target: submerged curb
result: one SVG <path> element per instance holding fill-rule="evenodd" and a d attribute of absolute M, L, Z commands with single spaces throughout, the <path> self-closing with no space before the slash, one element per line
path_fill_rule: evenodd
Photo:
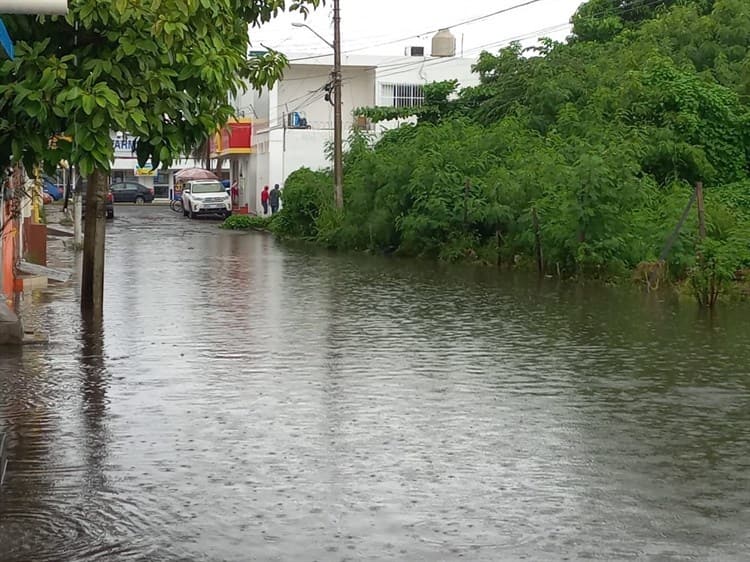
<path fill-rule="evenodd" d="M 6 443 L 6 436 L 4 433 L 0 433 L 0 486 L 2 486 L 7 466 Z"/>

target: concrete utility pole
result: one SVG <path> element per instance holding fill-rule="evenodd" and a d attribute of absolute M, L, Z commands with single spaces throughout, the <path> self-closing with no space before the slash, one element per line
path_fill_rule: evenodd
<path fill-rule="evenodd" d="M 334 168 L 334 195 L 336 208 L 343 209 L 343 143 L 342 110 L 342 89 L 341 56 L 340 15 L 340 0 L 334 0 L 333 5 L 334 39 L 333 43 L 334 51 Z"/>
<path fill-rule="evenodd" d="M 343 209 L 343 156 L 342 93 L 341 52 L 340 19 L 340 0 L 334 0 L 333 5 L 334 39 L 332 43 L 305 23 L 291 23 L 295 27 L 305 27 L 334 50 L 333 88 L 334 122 L 334 200 L 336 208 Z"/>

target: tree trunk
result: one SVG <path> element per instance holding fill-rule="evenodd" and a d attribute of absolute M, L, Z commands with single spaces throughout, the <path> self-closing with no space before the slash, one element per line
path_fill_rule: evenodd
<path fill-rule="evenodd" d="M 101 318 L 103 309 L 105 233 L 107 185 L 107 176 L 102 170 L 95 170 L 88 178 L 86 201 L 84 233 L 84 244 L 81 286 L 81 311 L 87 318 Z"/>

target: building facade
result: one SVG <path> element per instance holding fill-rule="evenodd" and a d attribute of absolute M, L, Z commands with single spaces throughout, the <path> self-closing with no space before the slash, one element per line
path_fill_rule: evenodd
<path fill-rule="evenodd" d="M 134 148 L 136 138 L 126 133 L 119 132 L 111 134 L 114 152 L 114 160 L 111 167 L 111 183 L 130 182 L 136 182 L 154 189 L 154 194 L 157 199 L 168 199 L 174 188 L 174 174 L 182 169 L 196 167 L 202 167 L 202 162 L 191 158 L 184 158 L 173 161 L 168 169 L 159 168 L 155 169 L 148 163 L 143 167 L 139 167 Z"/>
<path fill-rule="evenodd" d="M 328 156 L 333 140 L 334 107 L 326 98 L 331 78 L 332 60 L 332 56 L 293 60 L 273 89 L 259 92 L 249 89 L 232 100 L 241 121 L 251 123 L 249 149 L 246 153 L 228 154 L 231 180 L 238 182 L 240 203 L 256 213 L 260 207 L 260 193 L 265 185 L 283 184 L 290 174 L 301 167 L 320 169 L 332 166 Z M 421 55 L 395 57 L 352 55 L 342 57 L 342 86 L 344 139 L 355 126 L 377 135 L 402 123 L 392 122 L 372 124 L 353 115 L 354 110 L 361 107 L 377 106 L 408 107 L 422 105 L 424 84 L 456 78 L 460 87 L 476 85 L 479 78 L 470 70 L 476 60 L 457 57 L 426 57 Z"/>

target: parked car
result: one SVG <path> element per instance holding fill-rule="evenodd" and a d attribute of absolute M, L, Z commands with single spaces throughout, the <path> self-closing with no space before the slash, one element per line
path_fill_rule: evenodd
<path fill-rule="evenodd" d="M 197 215 L 218 214 L 228 218 L 232 213 L 232 205 L 230 196 L 226 191 L 221 182 L 216 180 L 195 180 L 184 183 L 182 194 L 183 213 L 184 215 L 194 219 Z"/>
<path fill-rule="evenodd" d="M 48 195 L 52 200 L 56 201 L 61 199 L 63 195 L 63 190 L 54 183 L 49 179 L 45 177 L 43 180 L 43 193 Z"/>
<path fill-rule="evenodd" d="M 154 189 L 138 183 L 129 181 L 111 184 L 110 189 L 116 203 L 129 202 L 137 204 L 150 203 L 154 200 Z"/>
<path fill-rule="evenodd" d="M 106 216 L 109 220 L 114 218 L 114 197 L 112 191 L 110 190 L 107 195 L 106 204 Z"/>
<path fill-rule="evenodd" d="M 105 207 L 107 219 L 114 219 L 114 199 L 112 191 L 108 191 Z M 86 203 L 86 192 L 82 190 L 82 217 L 86 218 L 85 217 Z"/>

